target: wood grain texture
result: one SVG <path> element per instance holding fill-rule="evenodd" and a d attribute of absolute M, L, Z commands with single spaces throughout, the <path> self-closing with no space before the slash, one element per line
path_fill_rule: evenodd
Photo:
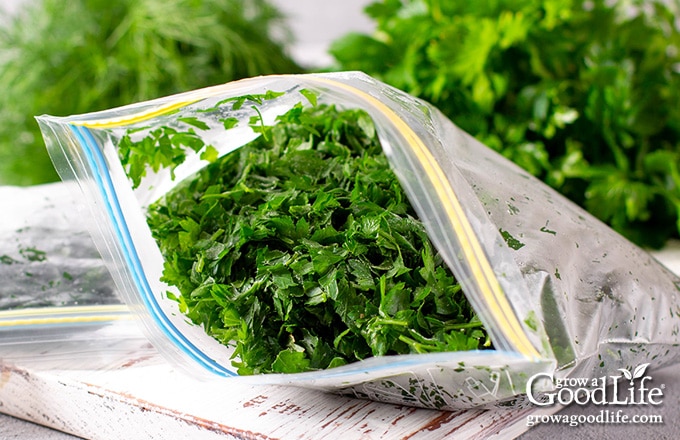
<path fill-rule="evenodd" d="M 26 368 L 6 363 L 0 364 L 0 412 L 89 439 L 172 438 L 213 439 L 418 439 L 464 438 L 468 439 L 513 438 L 526 430 L 526 415 L 536 413 L 536 409 L 438 411 L 386 404 L 293 387 L 248 385 L 236 379 L 212 381 L 197 381 L 173 369 L 157 355 L 149 355 L 146 350 L 142 355 L 129 357 L 127 362 L 96 370 Z"/>

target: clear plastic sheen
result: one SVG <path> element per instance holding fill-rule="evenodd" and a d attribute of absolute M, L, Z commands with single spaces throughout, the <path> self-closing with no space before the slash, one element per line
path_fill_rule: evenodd
<path fill-rule="evenodd" d="M 320 102 L 332 103 L 342 108 L 363 108 L 373 119 L 386 155 L 431 239 L 455 275 L 494 343 L 494 350 L 377 357 L 325 371 L 238 377 L 256 383 L 285 384 L 350 394 L 375 400 L 439 409 L 521 405 L 526 403 L 526 384 L 531 375 L 544 371 L 561 376 L 596 377 L 616 373 L 618 369 L 655 361 L 658 366 L 678 361 L 678 278 L 650 256 L 550 188 L 462 131 L 431 105 L 358 72 L 326 74 L 267 76 L 248 79 L 97 113 L 66 117 L 39 116 L 38 120 L 51 156 L 63 180 L 76 180 L 97 227 L 92 234 L 130 308 L 142 317 L 149 338 L 175 365 L 198 377 L 235 376 L 228 349 L 186 320 L 166 294 L 170 287 L 160 282 L 163 260 L 144 218 L 147 205 L 208 164 L 189 150 L 186 161 L 174 170 L 175 179 L 167 169 L 148 174 L 134 191 L 118 158 L 117 143 L 128 129 L 149 130 L 180 117 L 191 117 L 230 98 L 276 91 L 283 95 L 260 103 L 257 110 L 267 124 L 299 102 L 307 103 L 300 90 L 315 91 Z M 256 134 L 246 128 L 226 131 L 216 120 L 200 133 L 222 156 L 252 140 Z M 247 122 L 255 110 L 245 107 L 224 115 Z M 545 391 L 553 385 L 544 381 L 536 385 Z"/>

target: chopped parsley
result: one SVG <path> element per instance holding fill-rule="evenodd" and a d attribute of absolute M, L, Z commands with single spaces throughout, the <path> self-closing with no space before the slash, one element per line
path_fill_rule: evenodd
<path fill-rule="evenodd" d="M 235 151 L 217 159 L 150 206 L 147 219 L 165 260 L 162 280 L 177 288 L 179 294 L 168 293 L 188 318 L 221 343 L 235 347 L 232 362 L 239 374 L 288 373 L 330 368 L 374 356 L 478 349 L 490 346 L 490 339 L 452 274 L 434 248 L 382 152 L 372 119 L 362 110 L 341 110 L 332 105 L 318 104 L 314 95 L 310 106 L 296 105 L 269 127 L 254 119 L 249 123 L 261 136 Z M 201 145 L 189 145 L 198 152 Z"/>

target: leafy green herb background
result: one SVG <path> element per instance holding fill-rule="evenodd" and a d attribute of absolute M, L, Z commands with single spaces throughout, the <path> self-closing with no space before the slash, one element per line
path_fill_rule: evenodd
<path fill-rule="evenodd" d="M 366 6 L 365 13 L 376 23 L 374 34 L 351 33 L 335 41 L 330 50 L 340 70 L 360 70 L 436 105 L 460 127 L 534 174 L 638 244 L 659 248 L 680 231 L 680 27 L 677 19 L 680 8 L 678 0 L 665 1 L 543 0 L 505 0 L 477 1 L 437 0 L 382 0 Z"/>
<path fill-rule="evenodd" d="M 297 73 L 302 70 L 287 54 L 285 47 L 292 37 L 280 12 L 265 0 L 69 0 L 30 0 L 19 13 L 0 27 L 0 121 L 0 184 L 29 185 L 58 180 L 34 117 L 43 114 L 64 116 L 102 110 L 247 77 L 272 73 Z"/>

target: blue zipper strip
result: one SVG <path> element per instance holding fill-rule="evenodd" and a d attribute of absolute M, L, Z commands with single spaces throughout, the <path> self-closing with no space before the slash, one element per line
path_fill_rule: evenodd
<path fill-rule="evenodd" d="M 89 165 L 92 169 L 96 183 L 103 196 L 106 210 L 109 217 L 112 221 L 118 242 L 121 246 L 126 263 L 131 273 L 144 305 L 148 311 L 157 327 L 176 345 L 185 353 L 207 370 L 222 376 L 236 376 L 235 372 L 229 370 L 212 359 L 199 349 L 181 333 L 162 311 L 150 287 L 145 275 L 130 233 L 125 221 L 108 169 L 105 165 L 106 161 L 96 141 L 88 128 L 81 126 L 69 126 L 82 147 Z"/>

